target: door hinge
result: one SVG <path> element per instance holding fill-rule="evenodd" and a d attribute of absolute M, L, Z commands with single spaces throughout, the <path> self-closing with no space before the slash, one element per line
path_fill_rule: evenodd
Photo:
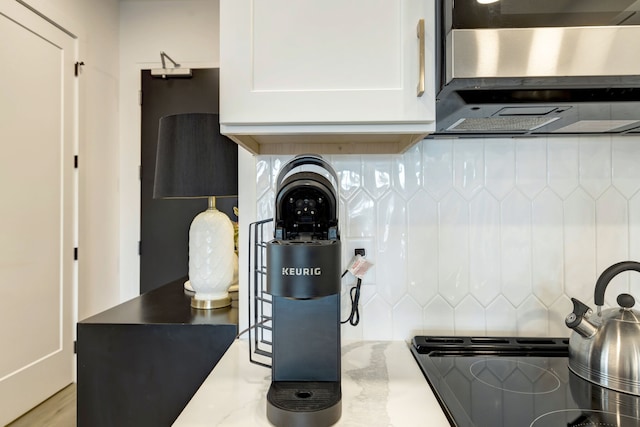
<path fill-rule="evenodd" d="M 74 155 L 74 168 L 77 169 L 78 169 L 78 155 Z"/>
<path fill-rule="evenodd" d="M 138 97 L 139 105 L 141 106 L 143 102 L 143 95 L 142 90 L 139 90 L 138 93 Z"/>
<path fill-rule="evenodd" d="M 142 250 L 142 245 L 140 240 L 138 243 L 138 254 L 140 257 Z"/>
<path fill-rule="evenodd" d="M 142 181 L 142 176 L 143 172 L 142 165 L 139 165 L 139 180 Z"/>
<path fill-rule="evenodd" d="M 77 342 L 78 341 L 74 340 L 73 345 L 73 353 L 76 354 L 77 354 Z"/>
<path fill-rule="evenodd" d="M 74 249 L 74 261 L 77 261 L 78 259 L 78 249 L 76 246 Z"/>
<path fill-rule="evenodd" d="M 75 77 L 78 77 L 80 72 L 80 67 L 84 66 L 86 64 L 82 61 L 76 61 L 74 65 L 74 73 Z"/>

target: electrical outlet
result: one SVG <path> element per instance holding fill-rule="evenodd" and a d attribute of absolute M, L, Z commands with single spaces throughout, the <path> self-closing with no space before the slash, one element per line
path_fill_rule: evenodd
<path fill-rule="evenodd" d="M 360 255 L 364 257 L 365 255 L 366 257 L 366 252 L 364 248 L 358 248 L 353 252 L 355 252 L 355 256 Z"/>

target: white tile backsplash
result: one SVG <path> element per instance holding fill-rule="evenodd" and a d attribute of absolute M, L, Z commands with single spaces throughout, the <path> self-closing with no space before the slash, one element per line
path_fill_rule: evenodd
<path fill-rule="evenodd" d="M 640 260 L 640 139 L 635 137 L 573 137 L 569 138 L 501 139 L 426 139 L 401 155 L 325 156 L 339 175 L 340 199 L 340 226 L 344 265 L 349 261 L 355 248 L 365 247 L 368 257 L 375 265 L 363 280 L 359 326 L 342 325 L 345 339 L 407 339 L 416 334 L 460 334 L 539 336 L 568 336 L 563 317 L 571 311 L 571 296 L 593 305 L 593 289 L 598 275 L 611 264 L 626 259 Z M 275 183 L 278 171 L 291 156 L 257 156 L 256 165 L 257 218 L 270 218 L 273 214 Z M 606 292 L 606 304 L 613 305 L 619 292 L 629 292 L 640 298 L 640 274 L 633 272 L 616 277 Z M 343 319 L 350 311 L 349 290 L 355 280 L 347 275 L 343 280 Z"/>

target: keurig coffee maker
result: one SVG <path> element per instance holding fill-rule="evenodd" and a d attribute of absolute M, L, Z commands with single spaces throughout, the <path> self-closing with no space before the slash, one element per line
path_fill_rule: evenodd
<path fill-rule="evenodd" d="M 294 158 L 283 167 L 278 176 L 275 202 L 274 239 L 267 243 L 267 292 L 272 295 L 272 381 L 267 397 L 267 416 L 270 422 L 279 427 L 312 426 L 329 426 L 337 422 L 341 416 L 340 297 L 341 273 L 340 262 L 341 246 L 339 238 L 337 176 L 334 170 L 322 157 L 315 155 L 302 155 Z M 314 166 L 306 169 L 324 169 L 334 178 L 335 186 L 321 173 L 310 171 L 298 171 L 305 166 Z"/>

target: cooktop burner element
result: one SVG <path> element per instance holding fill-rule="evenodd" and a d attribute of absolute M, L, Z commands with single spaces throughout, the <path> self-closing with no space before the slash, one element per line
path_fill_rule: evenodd
<path fill-rule="evenodd" d="M 527 394 L 540 394 L 553 392 L 559 388 L 561 384 L 559 379 L 553 372 L 546 368 L 544 360 L 538 361 L 537 365 L 532 363 L 506 358 L 487 358 L 474 362 L 470 367 L 470 372 L 472 376 L 482 383 L 490 387 L 509 392 Z"/>
<path fill-rule="evenodd" d="M 629 417 L 618 413 L 592 410 L 590 409 L 566 409 L 564 410 L 558 410 L 547 413 L 540 416 L 534 420 L 530 427 L 562 426 L 573 427 L 600 427 L 607 426 L 630 427 L 637 427 L 640 423 L 640 419 L 633 417 Z"/>
<path fill-rule="evenodd" d="M 412 352 L 440 403 L 452 426 L 461 427 L 534 427 L 575 426 L 640 427 L 640 397 L 604 389 L 580 378 L 568 370 L 568 339 L 562 338 L 427 337 L 419 336 L 413 339 Z"/>

